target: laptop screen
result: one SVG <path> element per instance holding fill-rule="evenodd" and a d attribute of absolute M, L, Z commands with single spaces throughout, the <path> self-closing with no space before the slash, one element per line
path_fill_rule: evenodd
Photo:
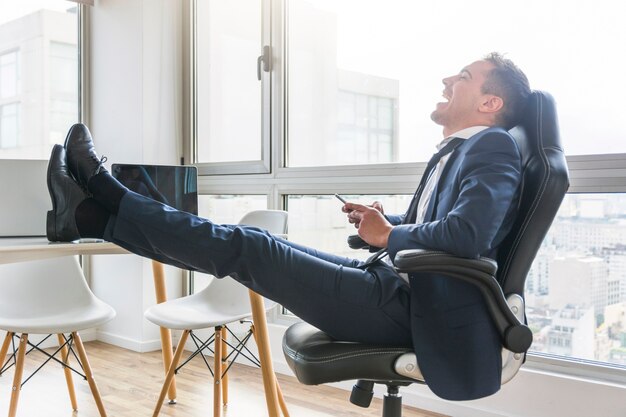
<path fill-rule="evenodd" d="M 112 175 L 130 190 L 158 201 L 176 209 L 197 215 L 198 211 L 197 176 L 197 167 L 188 166 L 145 165 L 127 164 L 112 164 Z"/>
<path fill-rule="evenodd" d="M 47 186 L 47 160 L 14 160 L 2 159 L 0 165 L 0 237 L 15 237 L 46 236 L 46 211 L 53 209 Z"/>

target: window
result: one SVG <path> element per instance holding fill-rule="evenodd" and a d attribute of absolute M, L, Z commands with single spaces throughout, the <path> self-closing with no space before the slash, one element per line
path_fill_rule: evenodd
<path fill-rule="evenodd" d="M 254 210 L 263 210 L 267 209 L 267 196 L 263 195 L 227 195 L 223 194 L 215 195 L 205 195 L 199 195 L 199 216 L 207 218 L 213 222 L 219 224 L 237 224 L 240 219 L 247 213 Z"/>
<path fill-rule="evenodd" d="M 269 208 L 288 208 L 290 240 L 349 256 L 367 256 L 346 249 L 345 238 L 355 230 L 346 222 L 332 194 L 336 192 L 364 203 L 383 197 L 389 212 L 404 212 L 427 161 L 442 137 L 441 129 L 429 117 L 443 90 L 442 78 L 456 73 L 465 65 L 491 51 L 503 52 L 525 70 L 533 88 L 546 90 L 557 99 L 561 133 L 571 172 L 571 190 L 529 273 L 526 286 L 529 322 L 535 335 L 534 355 L 578 361 L 598 361 L 618 368 L 625 364 L 626 266 L 622 223 L 626 217 L 626 128 L 621 121 L 622 105 L 619 98 L 626 95 L 626 84 L 618 83 L 626 60 L 622 45 L 626 44 L 626 31 L 617 2 L 584 0 L 573 7 L 568 3 L 533 0 L 519 4 L 486 0 L 470 3 L 458 0 L 435 3 L 371 0 L 288 0 L 271 2 L 271 13 L 261 12 L 259 17 L 272 36 L 263 35 L 261 44 L 271 43 L 270 101 L 263 101 L 259 116 L 263 120 L 271 112 L 269 139 L 272 159 L 267 172 L 222 171 L 203 182 L 205 193 L 245 194 L 256 188 L 267 189 Z M 478 21 L 488 21 L 495 36 L 480 36 L 474 24 Z M 231 146 L 228 139 L 217 139 L 225 147 Z"/>
<path fill-rule="evenodd" d="M 11 51 L 0 55 L 0 99 L 12 98 L 18 95 L 19 89 L 18 51 Z"/>
<path fill-rule="evenodd" d="M 425 160 L 441 137 L 441 129 L 428 119 L 443 90 L 441 79 L 458 71 L 464 65 L 493 50 L 505 52 L 525 70 L 534 88 L 546 89 L 557 98 L 563 138 L 569 155 L 626 152 L 626 141 L 612 139 L 626 136 L 626 128 L 621 121 L 622 106 L 617 98 L 626 94 L 626 86 L 612 81 L 621 78 L 626 56 L 614 49 L 626 41 L 626 29 L 620 21 L 619 3 L 585 1 L 574 7 L 567 3 L 547 3 L 537 0 L 514 4 L 487 0 L 470 3 L 459 0 L 431 3 L 369 0 L 290 0 L 287 7 L 288 127 L 289 152 L 288 165 L 293 166 L 330 165 L 336 163 L 331 153 L 322 153 L 343 136 L 336 134 L 342 110 L 338 91 L 371 90 L 372 94 L 398 100 L 393 162 Z M 492 22 L 491 30 L 498 32 L 498 37 L 476 35 L 475 21 Z M 381 152 L 379 160 L 357 160 L 353 163 L 385 162 L 386 152 Z M 602 75 L 598 76 L 598 60 L 591 57 L 602 57 Z M 514 21 L 504 17 L 515 15 Z M 602 120 L 599 125 L 590 120 Z"/>
<path fill-rule="evenodd" d="M 53 0 L 47 1 L 25 0 L 17 2 L 3 2 L 0 8 L 0 158 L 35 159 L 45 159 L 49 158 L 52 143 L 62 143 L 70 126 L 79 120 L 79 98 L 78 89 L 79 60 L 78 41 L 79 5 L 63 0 Z"/>
<path fill-rule="evenodd" d="M 371 255 L 368 251 L 350 249 L 346 240 L 348 236 L 358 233 L 353 225 L 348 223 L 345 214 L 340 211 L 342 203 L 332 195 L 287 195 L 286 200 L 286 206 L 289 213 L 289 239 L 299 243 L 335 254 L 358 259 L 364 259 Z M 412 195 L 341 195 L 349 201 L 364 204 L 370 204 L 374 201 L 380 201 L 388 214 L 401 214 L 405 212 Z"/>
<path fill-rule="evenodd" d="M 262 82 L 257 77 L 257 58 L 262 51 L 261 2 L 252 0 L 238 0 L 233 2 L 213 1 L 199 1 L 195 2 L 196 12 L 196 43 L 197 99 L 196 118 L 197 140 L 195 161 L 201 164 L 208 163 L 241 162 L 243 167 L 236 170 L 242 172 L 267 172 L 267 152 L 264 148 L 263 127 L 263 97 Z"/>
<path fill-rule="evenodd" d="M 626 194 L 571 194 L 566 196 L 559 212 L 527 277 L 526 294 L 528 323 L 534 333 L 534 340 L 531 350 L 535 352 L 617 364 L 626 365 L 622 352 L 626 349 Z"/>
<path fill-rule="evenodd" d="M 324 159 L 335 165 L 380 162 L 392 162 L 395 158 L 393 152 L 396 147 L 393 141 L 395 129 L 393 112 L 396 107 L 396 99 L 362 94 L 346 91 L 338 91 L 338 118 L 336 139 L 330 143 L 329 151 Z"/>
<path fill-rule="evenodd" d="M 17 104 L 13 103 L 14 104 L 7 104 L 0 106 L 0 149 L 6 149 L 18 147 L 19 127 L 19 108 Z"/>
<path fill-rule="evenodd" d="M 0 54 L 0 153 L 3 150 L 14 149 L 18 146 L 20 122 L 19 115 L 20 104 L 17 100 L 20 89 L 19 80 L 19 50 L 14 50 Z"/>
<path fill-rule="evenodd" d="M 76 44 L 57 42 L 50 42 L 50 102 L 49 106 L 50 118 L 50 136 L 49 141 L 51 144 L 60 143 L 64 140 L 67 133 L 68 127 L 75 123 L 78 112 L 78 78 L 78 49 Z"/>

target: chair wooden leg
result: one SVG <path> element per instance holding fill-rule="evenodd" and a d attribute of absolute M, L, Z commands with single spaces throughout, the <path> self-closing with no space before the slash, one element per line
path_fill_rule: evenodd
<path fill-rule="evenodd" d="M 167 371 L 166 377 L 159 396 L 155 409 L 153 413 L 153 417 L 157 417 L 159 413 L 166 396 L 168 394 L 169 388 L 174 378 L 176 368 L 184 351 L 184 347 L 186 343 L 190 330 L 185 330 L 182 334 L 168 370 Z"/>
<path fill-rule="evenodd" d="M 222 358 L 222 369 L 224 370 L 228 368 L 228 363 L 226 358 L 228 354 L 228 347 L 226 342 L 227 338 L 227 330 L 224 326 L 221 331 L 222 343 L 222 350 L 221 354 Z M 221 382 L 222 388 L 222 403 L 225 407 L 228 402 L 228 375 L 227 373 L 223 375 Z"/>
<path fill-rule="evenodd" d="M 280 386 L 277 379 L 274 374 L 275 383 L 277 394 L 278 402 L 281 410 L 284 417 L 290 417 L 286 402 L 285 402 L 281 387 Z M 255 341 L 258 347 L 258 343 L 256 331 L 253 324 L 252 329 L 252 331 Z"/>
<path fill-rule="evenodd" d="M 221 417 L 222 406 L 221 401 L 221 389 L 220 382 L 222 370 L 221 361 L 222 361 L 222 357 L 221 353 L 222 349 L 221 327 L 215 327 L 214 355 L 214 417 Z"/>
<path fill-rule="evenodd" d="M 16 367 L 13 382 L 8 417 L 15 417 L 21 388 L 22 377 L 25 359 L 25 356 L 28 338 L 28 334 L 22 334 L 20 340 L 16 361 Z"/>
<path fill-rule="evenodd" d="M 267 407 L 269 417 L 278 417 L 280 414 L 280 407 L 278 399 L 278 394 L 276 378 L 273 369 L 265 312 L 263 298 L 251 290 L 249 290 L 250 301 L 254 325 L 255 339 L 258 349 L 260 361 Z"/>
<path fill-rule="evenodd" d="M 162 303 L 167 301 L 167 296 L 165 284 L 165 279 L 164 266 L 162 263 L 152 260 L 153 278 L 155 291 L 156 303 Z M 164 371 L 167 375 L 167 372 L 173 359 L 172 339 L 170 329 L 162 327 L 160 329 L 160 333 Z M 170 383 L 168 392 L 169 394 L 170 404 L 175 404 L 177 395 L 175 379 Z"/>
<path fill-rule="evenodd" d="M 74 385 L 73 381 L 72 372 L 68 367 L 64 367 L 64 371 L 71 403 L 73 411 L 77 411 L 78 410 Z M 61 349 L 62 361 L 67 365 L 69 365 L 69 350 L 66 346 Z M 62 333 L 57 335 L 58 338 L 59 346 L 63 346 L 65 340 Z"/>
<path fill-rule="evenodd" d="M 276 386 L 279 404 L 283 415 L 285 417 L 290 417 L 286 402 L 285 402 L 282 391 L 277 379 L 276 380 Z"/>
<path fill-rule="evenodd" d="M 0 370 L 4 364 L 9 347 L 14 334 L 13 332 L 7 332 L 1 348 L 0 349 Z"/>
<path fill-rule="evenodd" d="M 86 377 L 101 417 L 106 417 L 106 412 L 95 380 L 93 376 L 92 372 L 84 346 L 78 332 L 72 332 L 72 336 L 74 340 L 80 359 L 82 363 L 84 372 Z"/>

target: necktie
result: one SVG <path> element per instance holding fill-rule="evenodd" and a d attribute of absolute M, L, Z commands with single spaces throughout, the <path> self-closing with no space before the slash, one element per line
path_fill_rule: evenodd
<path fill-rule="evenodd" d="M 411 224 L 416 222 L 417 210 L 418 204 L 427 181 L 438 162 L 446 155 L 452 152 L 464 139 L 460 138 L 453 138 L 441 149 L 431 157 L 422 176 L 413 198 L 405 215 L 403 222 L 403 224 Z"/>

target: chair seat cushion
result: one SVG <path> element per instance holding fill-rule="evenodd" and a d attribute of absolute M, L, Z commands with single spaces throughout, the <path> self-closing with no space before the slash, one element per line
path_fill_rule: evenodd
<path fill-rule="evenodd" d="M 181 330 L 193 330 L 210 328 L 227 324 L 250 317 L 251 313 L 249 305 L 247 304 L 241 307 L 228 309 L 224 308 L 220 305 L 208 302 L 197 293 L 193 295 L 171 300 L 151 307 L 145 311 L 144 316 L 153 323 L 165 328 Z"/>
<path fill-rule="evenodd" d="M 335 340 L 320 330 L 306 323 L 302 322 L 289 327 L 283 338 L 283 351 L 287 362 L 299 381 L 304 384 L 310 385 L 356 379 L 364 379 L 378 381 L 418 382 L 412 379 L 397 374 L 394 370 L 394 364 L 397 358 L 403 354 L 413 351 L 411 347 L 389 347 L 348 342 Z"/>

